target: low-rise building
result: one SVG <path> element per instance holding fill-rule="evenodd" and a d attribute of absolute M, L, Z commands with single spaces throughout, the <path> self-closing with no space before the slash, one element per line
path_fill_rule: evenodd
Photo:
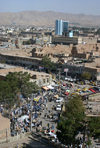
<path fill-rule="evenodd" d="M 23 73 L 26 72 L 29 74 L 30 74 L 31 78 L 30 81 L 35 82 L 37 82 L 35 83 L 39 86 L 49 85 L 52 81 L 52 76 L 49 74 L 43 72 L 39 72 L 23 69 L 25 68 L 20 67 L 16 67 L 16 68 L 2 69 L 0 69 L 0 79 L 4 79 L 7 74 L 11 72 L 21 72 L 22 70 Z"/>
<path fill-rule="evenodd" d="M 4 61 L 5 63 L 18 65 L 23 66 L 33 66 L 34 68 L 38 68 L 39 64 L 41 60 L 42 59 L 30 57 L 17 55 L 5 54 L 0 54 L 0 62 Z"/>
<path fill-rule="evenodd" d="M 82 42 L 81 38 L 76 37 L 72 37 L 60 36 L 53 36 L 52 39 L 52 43 L 55 44 L 62 44 L 67 45 L 72 44 L 76 45 L 80 43 L 82 43 Z"/>

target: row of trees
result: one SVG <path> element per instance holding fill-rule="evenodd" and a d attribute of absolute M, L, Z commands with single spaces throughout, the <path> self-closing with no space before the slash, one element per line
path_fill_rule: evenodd
<path fill-rule="evenodd" d="M 68 104 L 66 104 L 65 110 L 62 114 L 58 123 L 57 128 L 58 129 L 57 134 L 58 139 L 64 144 L 69 146 L 73 145 L 73 148 L 76 144 L 77 145 L 77 148 L 80 143 L 80 138 L 79 140 L 80 132 L 83 136 L 82 140 L 84 144 L 85 142 L 85 137 L 87 137 L 87 144 L 90 144 L 90 141 L 91 137 L 98 138 L 100 138 L 100 117 L 87 117 L 85 114 L 85 110 L 81 97 L 77 95 L 78 96 L 75 96 L 69 100 Z"/>
<path fill-rule="evenodd" d="M 11 108 L 14 104 L 18 103 L 18 99 L 20 95 L 23 95 L 25 97 L 31 97 L 29 96 L 33 93 L 36 93 L 39 89 L 39 88 L 35 83 L 31 82 L 30 81 L 30 76 L 26 71 L 25 73 L 21 72 L 15 72 L 13 73 L 9 73 L 5 78 L 5 79 L 0 81 L 0 102 L 4 103 L 4 104 L 7 108 Z"/>

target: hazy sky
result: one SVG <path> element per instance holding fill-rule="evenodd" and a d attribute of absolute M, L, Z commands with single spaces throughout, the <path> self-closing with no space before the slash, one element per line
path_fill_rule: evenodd
<path fill-rule="evenodd" d="M 89 14 L 100 15 L 100 0 L 0 0 L 0 12 L 16 12 L 26 10 L 35 10 L 44 11 L 48 11 L 48 10 L 61 12 L 74 13 L 80 13 Z"/>

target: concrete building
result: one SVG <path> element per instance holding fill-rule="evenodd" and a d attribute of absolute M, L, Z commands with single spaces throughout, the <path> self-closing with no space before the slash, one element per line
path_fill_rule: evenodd
<path fill-rule="evenodd" d="M 24 66 L 32 66 L 34 68 L 38 68 L 39 65 L 41 60 L 40 58 L 35 58 L 24 56 L 13 55 L 5 54 L 0 54 L 0 62 L 4 61 L 5 63 L 17 65 Z"/>
<path fill-rule="evenodd" d="M 69 33 L 69 37 L 73 37 L 73 31 L 70 31 Z"/>
<path fill-rule="evenodd" d="M 81 43 L 80 38 L 76 37 L 72 37 L 58 36 L 53 36 L 52 39 L 52 43 L 55 44 L 59 44 L 68 45 L 72 44 L 77 45 L 79 43 Z"/>
<path fill-rule="evenodd" d="M 0 79 L 4 79 L 7 74 L 9 74 L 9 72 L 13 72 L 11 73 L 16 72 L 21 72 L 22 70 L 23 73 L 26 72 L 29 74 L 30 74 L 31 78 L 30 81 L 35 82 L 37 82 L 35 83 L 39 86 L 49 85 L 52 81 L 52 76 L 49 74 L 43 72 L 39 72 L 23 69 L 25 68 L 19 67 L 15 67 L 17 68 L 12 68 L 0 69 Z"/>
<path fill-rule="evenodd" d="M 80 75 L 85 72 L 89 72 L 91 74 L 92 78 L 98 80 L 96 81 L 100 81 L 100 68 L 94 67 L 88 64 L 89 65 L 85 64 L 66 64 L 66 67 L 64 67 L 68 69 L 68 74 L 73 75 L 73 76 Z"/>

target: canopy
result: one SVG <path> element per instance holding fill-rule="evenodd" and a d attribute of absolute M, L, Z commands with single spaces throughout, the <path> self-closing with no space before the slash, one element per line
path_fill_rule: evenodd
<path fill-rule="evenodd" d="M 70 92 L 70 90 L 66 90 L 66 92 Z"/>
<path fill-rule="evenodd" d="M 49 90 L 49 88 L 45 86 L 41 87 L 45 90 Z"/>
<path fill-rule="evenodd" d="M 40 98 L 34 98 L 33 100 L 37 102 L 38 102 Z"/>
<path fill-rule="evenodd" d="M 69 95 L 69 93 L 67 92 L 65 92 L 65 95 Z"/>
<path fill-rule="evenodd" d="M 56 95 L 53 97 L 57 98 L 60 96 Z"/>
<path fill-rule="evenodd" d="M 48 87 L 47 85 L 47 88 L 52 89 L 54 89 L 54 86 L 53 88 L 50 84 Z"/>
<path fill-rule="evenodd" d="M 18 122 L 22 122 L 26 119 L 29 119 L 29 116 L 25 115 L 23 116 L 22 116 L 16 120 L 18 120 Z"/>
<path fill-rule="evenodd" d="M 82 91 L 79 89 L 75 90 L 78 91 Z"/>
<path fill-rule="evenodd" d="M 87 91 L 89 89 L 87 88 L 83 88 L 83 91 Z"/>

